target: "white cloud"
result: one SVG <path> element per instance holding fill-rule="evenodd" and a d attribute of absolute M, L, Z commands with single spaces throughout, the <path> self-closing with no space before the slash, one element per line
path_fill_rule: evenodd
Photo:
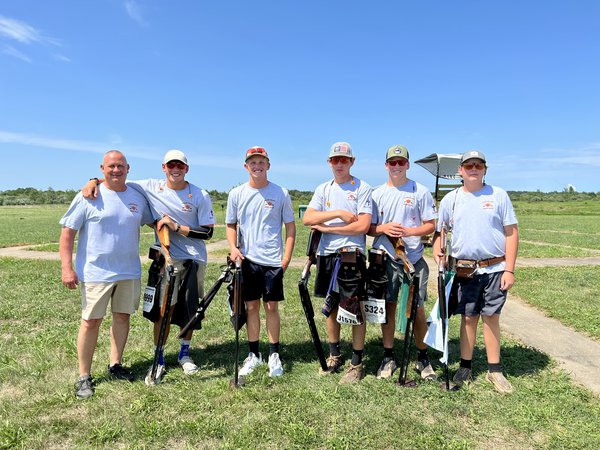
<path fill-rule="evenodd" d="M 142 159 L 151 160 L 158 160 L 162 154 L 162 150 L 145 147 L 142 148 L 129 145 L 124 145 L 122 139 L 118 136 L 113 135 L 109 136 L 106 142 L 94 142 L 43 136 L 27 133 L 17 133 L 0 129 L 0 144 L 15 144 L 20 145 L 71 151 L 102 154 L 111 149 L 117 149 L 124 152 L 128 156 L 134 156 Z"/>
<path fill-rule="evenodd" d="M 134 0 L 125 0 L 125 9 L 130 18 L 139 24 L 144 26 L 148 25 L 147 21 L 143 18 L 142 11 L 138 3 Z"/>
<path fill-rule="evenodd" d="M 13 47 L 9 45 L 4 45 L 2 49 L 2 53 L 11 56 L 15 57 L 24 61 L 28 63 L 32 63 L 32 60 L 26 55 Z"/>
<path fill-rule="evenodd" d="M 58 54 L 58 53 L 53 55 L 55 59 L 61 61 L 70 63 L 72 60 L 66 56 L 62 54 Z"/>
<path fill-rule="evenodd" d="M 8 131 L 0 130 L 0 143 L 8 143 L 26 145 L 37 146 L 41 147 L 68 150 L 98 153 L 105 153 L 108 149 L 106 144 L 64 139 L 44 137 L 26 133 L 16 133 Z"/>
<path fill-rule="evenodd" d="M 46 45 L 61 46 L 59 40 L 44 35 L 38 30 L 32 26 L 24 22 L 0 15 L 0 38 L 6 39 L 21 46 L 26 45 Z M 21 50 L 16 48 L 11 45 L 5 44 L 2 49 L 2 53 L 11 56 L 15 57 L 31 64 L 33 60 Z M 70 62 L 69 58 L 61 54 L 54 54 L 54 58 L 61 61 Z"/>
<path fill-rule="evenodd" d="M 60 45 L 58 40 L 45 36 L 38 30 L 26 23 L 18 20 L 2 16 L 0 16 L 0 35 L 24 44 L 29 44 L 36 43 L 45 44 Z"/>
<path fill-rule="evenodd" d="M 560 165 L 567 164 L 600 167 L 600 143 L 592 143 L 580 148 L 550 148 L 541 150 L 541 154 L 539 158 L 533 158 L 530 160 L 542 165 Z"/>

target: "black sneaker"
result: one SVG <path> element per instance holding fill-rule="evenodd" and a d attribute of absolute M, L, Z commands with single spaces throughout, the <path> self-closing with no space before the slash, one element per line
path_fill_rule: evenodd
<path fill-rule="evenodd" d="M 93 381 L 92 376 L 88 375 L 79 378 L 75 385 L 75 394 L 78 399 L 85 399 L 89 398 L 94 394 Z"/>
<path fill-rule="evenodd" d="M 108 367 L 108 373 L 111 378 L 120 380 L 124 380 L 132 382 L 134 381 L 135 377 L 129 370 L 125 368 L 120 364 L 118 363 Z"/>

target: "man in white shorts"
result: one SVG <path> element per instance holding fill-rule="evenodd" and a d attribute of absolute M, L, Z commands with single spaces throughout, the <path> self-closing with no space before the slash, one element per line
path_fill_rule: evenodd
<path fill-rule="evenodd" d="M 181 283 L 185 278 L 191 261 L 197 268 L 197 297 L 204 297 L 204 276 L 207 260 L 205 241 L 211 238 L 215 221 L 210 196 L 206 191 L 188 182 L 185 178 L 189 168 L 187 156 L 181 150 L 170 150 L 164 155 L 162 169 L 165 174 L 165 179 L 150 179 L 126 182 L 128 186 L 145 195 L 155 214 L 163 217 L 156 227 L 168 226 L 170 230 L 170 250 L 174 265 L 176 278 L 175 289 L 172 296 L 171 314 L 180 298 L 185 297 L 180 294 Z M 193 374 L 199 370 L 189 353 L 193 329 L 181 340 L 178 362 L 186 374 Z M 159 381 L 165 373 L 164 344 L 159 353 L 159 364 L 155 380 Z M 83 189 L 84 195 L 93 197 L 97 183 L 91 180 Z M 198 304 L 198 298 L 190 299 L 190 303 L 185 305 L 185 309 L 195 311 Z M 157 343 L 160 327 L 159 319 L 153 329 L 155 348 Z M 183 327 L 188 321 L 173 319 L 174 322 Z M 161 289 L 163 291 L 168 277 L 164 277 Z M 169 328 L 166 329 L 165 342 L 168 335 Z M 159 299 L 163 300 L 162 291 Z"/>
<path fill-rule="evenodd" d="M 127 187 L 125 183 L 129 169 L 125 155 L 113 149 L 105 154 L 101 166 L 106 182 L 98 189 L 97 199 L 87 200 L 80 193 L 76 196 L 60 222 L 63 226 L 60 239 L 62 282 L 68 289 L 75 289 L 81 281 L 82 305 L 82 318 L 77 341 L 79 369 L 79 378 L 76 384 L 76 396 L 82 399 L 91 397 L 94 393 L 93 381 L 91 375 L 92 360 L 101 324 L 110 301 L 113 322 L 110 331 L 111 350 L 108 370 L 110 377 L 134 381 L 130 371 L 122 366 L 122 358 L 129 331 L 130 315 L 136 311 L 139 305 L 141 268 L 139 256 L 140 225 L 153 223 L 153 218 L 145 197 L 133 189 Z M 73 270 L 72 255 L 75 237 L 79 231 L 79 236 L 76 256 L 76 269 Z"/>

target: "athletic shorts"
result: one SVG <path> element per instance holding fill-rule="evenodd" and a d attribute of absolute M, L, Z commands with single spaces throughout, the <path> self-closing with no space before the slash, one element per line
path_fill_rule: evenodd
<path fill-rule="evenodd" d="M 138 309 L 141 291 L 141 283 L 140 279 L 131 279 L 112 282 L 81 282 L 82 304 L 82 319 L 86 320 L 97 319 L 101 319 L 105 316 L 109 302 L 111 303 L 111 309 L 112 313 L 122 313 L 131 315 Z"/>
<path fill-rule="evenodd" d="M 336 254 L 332 254 L 328 255 L 321 255 L 317 256 L 317 267 L 315 279 L 314 294 L 316 297 L 325 298 L 328 292 L 336 260 L 339 256 Z M 363 296 L 365 291 L 366 273 L 366 257 L 361 253 L 358 254 L 357 263 L 361 278 L 357 287 L 359 296 Z M 343 268 L 339 270 L 343 272 Z M 340 275 L 338 272 L 338 278 Z"/>
<path fill-rule="evenodd" d="M 394 260 L 393 258 L 387 258 L 387 269 L 388 281 L 386 297 L 386 303 L 397 303 L 404 275 L 403 262 Z M 424 303 L 427 299 L 427 289 L 429 274 L 429 268 L 424 258 L 421 258 L 413 265 L 415 270 L 414 276 L 419 278 L 418 302 L 417 305 L 420 309 L 424 307 Z"/>
<path fill-rule="evenodd" d="M 480 315 L 489 316 L 500 313 L 505 303 L 508 291 L 501 291 L 500 286 L 503 271 L 500 272 L 477 274 L 471 279 L 463 278 L 455 278 L 454 282 L 457 286 L 458 304 L 455 313 L 468 316 L 478 316 Z"/>
<path fill-rule="evenodd" d="M 265 266 L 252 262 L 246 258 L 242 260 L 242 297 L 244 301 L 249 301 L 258 300 L 262 298 L 264 302 L 273 301 L 277 302 L 284 300 L 283 277 L 284 272 L 282 267 Z"/>
<path fill-rule="evenodd" d="M 171 308 L 177 303 L 178 299 L 179 288 L 187 273 L 188 268 L 184 264 L 186 260 L 180 259 L 172 258 L 174 268 L 175 282 L 175 291 L 172 296 L 171 301 Z M 201 299 L 204 295 L 204 281 L 206 266 L 206 264 L 202 262 L 198 262 L 197 279 L 198 295 Z M 168 277 L 164 275 L 161 282 L 160 297 L 160 304 L 163 304 L 165 290 L 168 284 Z"/>

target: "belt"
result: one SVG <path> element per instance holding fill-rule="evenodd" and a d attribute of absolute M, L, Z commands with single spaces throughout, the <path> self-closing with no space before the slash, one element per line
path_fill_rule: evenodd
<path fill-rule="evenodd" d="M 457 260 L 457 263 L 460 264 L 471 265 L 475 265 L 480 268 L 482 267 L 486 267 L 494 265 L 504 261 L 506 257 L 502 256 L 498 256 L 500 257 L 495 257 L 478 261 L 476 260 L 469 260 L 461 259 Z"/>

